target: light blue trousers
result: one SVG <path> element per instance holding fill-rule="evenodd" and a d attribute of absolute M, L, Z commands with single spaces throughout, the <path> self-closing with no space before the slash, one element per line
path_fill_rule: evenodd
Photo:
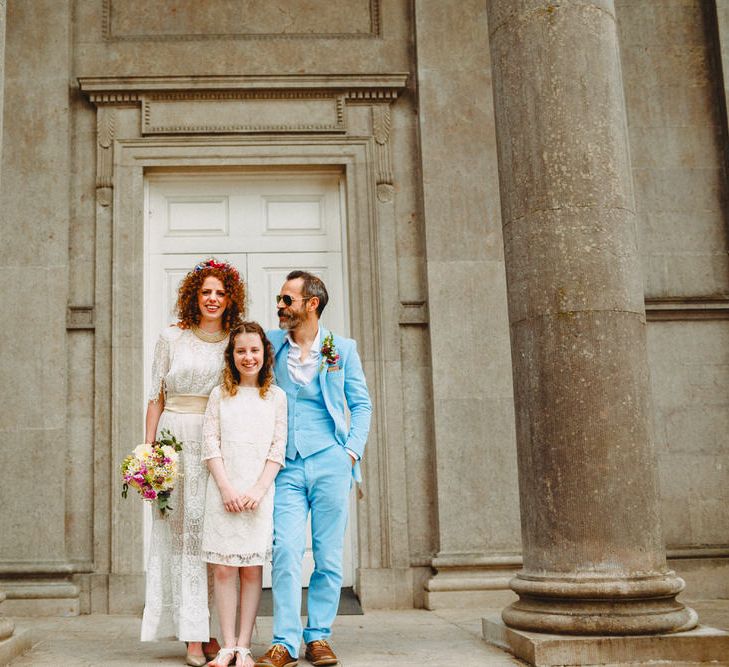
<path fill-rule="evenodd" d="M 292 656 L 297 658 L 302 638 L 306 643 L 331 636 L 332 625 L 337 613 L 342 580 L 343 541 L 348 513 L 348 499 L 352 481 L 351 457 L 341 445 L 335 445 L 303 459 L 298 454 L 294 460 L 287 459 L 286 466 L 278 473 L 275 483 L 273 564 L 272 579 L 274 608 L 273 643 L 283 644 Z M 300 613 L 302 593 L 301 571 L 306 542 L 307 514 L 311 510 L 312 545 L 315 568 L 309 583 L 307 607 L 308 616 L 306 628 L 302 628 Z"/>

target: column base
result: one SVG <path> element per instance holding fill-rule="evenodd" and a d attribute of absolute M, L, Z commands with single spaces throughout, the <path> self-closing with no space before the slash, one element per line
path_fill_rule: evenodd
<path fill-rule="evenodd" d="M 587 635 L 634 635 L 657 634 L 689 630 L 697 626 L 698 620 L 696 612 L 674 599 L 684 587 L 684 582 L 671 571 L 654 575 L 609 578 L 590 575 L 569 577 L 559 576 L 537 576 L 521 573 L 510 582 L 510 587 L 521 598 L 502 611 L 502 619 L 509 627 L 530 632 Z"/>
<path fill-rule="evenodd" d="M 702 625 L 689 631 L 664 635 L 634 636 L 567 636 L 521 631 L 506 626 L 497 613 L 482 619 L 483 636 L 485 641 L 510 652 L 517 657 L 536 667 L 551 667 L 571 665 L 603 665 L 677 662 L 687 665 L 700 665 L 704 663 L 724 664 L 729 653 L 729 633 Z"/>
<path fill-rule="evenodd" d="M 0 640 L 0 665 L 7 665 L 15 659 L 31 649 L 32 647 L 40 638 L 34 631 L 29 628 L 15 629 L 15 633 L 3 640 Z"/>

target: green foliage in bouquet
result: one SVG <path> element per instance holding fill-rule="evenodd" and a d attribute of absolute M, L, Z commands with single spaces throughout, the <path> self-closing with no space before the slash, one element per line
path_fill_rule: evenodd
<path fill-rule="evenodd" d="M 154 501 L 162 514 L 173 509 L 168 503 L 176 480 L 179 454 L 182 449 L 182 445 L 169 430 L 165 429 L 160 433 L 160 438 L 151 444 L 144 444 L 136 446 L 132 453 L 125 458 L 121 465 L 122 481 L 122 496 L 126 499 L 129 487 L 135 488 L 143 499 L 150 502 Z"/>

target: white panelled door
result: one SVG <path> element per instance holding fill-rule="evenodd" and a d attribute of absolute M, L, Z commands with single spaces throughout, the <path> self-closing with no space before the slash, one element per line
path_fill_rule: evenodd
<path fill-rule="evenodd" d="M 290 270 L 303 269 L 319 275 L 327 286 L 331 300 L 322 317 L 323 325 L 345 335 L 349 332 L 346 281 L 346 259 L 343 240 L 342 175 L 335 171 L 281 171 L 249 172 L 153 173 L 146 178 L 145 353 L 145 383 L 149 382 L 154 345 L 160 329 L 176 321 L 174 310 L 179 282 L 198 261 L 213 256 L 233 264 L 245 279 L 248 290 L 248 318 L 258 321 L 266 330 L 278 327 L 274 299 Z M 351 506 L 350 522 L 345 539 L 344 586 L 353 585 L 354 513 Z M 310 534 L 304 562 L 304 585 L 308 585 L 313 566 Z M 270 566 L 264 569 L 264 586 L 270 586 Z M 145 520 L 146 532 L 150 522 Z"/>

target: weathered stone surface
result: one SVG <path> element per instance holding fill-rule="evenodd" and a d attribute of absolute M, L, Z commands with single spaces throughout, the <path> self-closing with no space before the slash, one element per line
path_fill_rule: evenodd
<path fill-rule="evenodd" d="M 649 389 L 642 288 L 634 228 L 634 202 L 613 2 L 566 2 L 556 5 L 530 0 L 515 2 L 492 0 L 488 3 L 494 76 L 494 90 L 514 383 L 524 569 L 510 585 L 521 598 L 502 612 L 506 625 L 524 630 L 581 634 L 634 634 L 663 632 L 696 625 L 696 614 L 674 600 L 684 584 L 666 565 L 661 529 L 655 459 L 651 436 Z"/>
<path fill-rule="evenodd" d="M 472 0 L 460 4 L 458 11 L 438 0 L 428 0 L 415 4 L 415 30 L 418 58 L 417 63 L 427 279 L 434 402 L 432 419 L 435 444 L 436 493 L 438 572 L 428 584 L 426 603 L 429 607 L 442 606 L 441 600 L 483 601 L 481 594 L 465 595 L 456 592 L 468 581 L 493 582 L 488 564 L 479 559 L 518 551 L 517 507 L 513 439 L 513 405 L 507 332 L 502 242 L 499 221 L 497 175 L 485 9 L 483 2 Z M 460 568 L 470 568 L 482 574 L 465 576 Z"/>
<path fill-rule="evenodd" d="M 654 407 L 653 419 L 662 501 L 662 512 L 668 549 L 685 549 L 690 545 L 723 545 L 729 532 L 729 518 L 725 509 L 729 501 L 729 469 L 725 454 L 725 435 L 729 430 L 729 322 L 722 321 L 650 322 L 647 336 Z M 689 568 L 694 572 L 696 563 Z"/>
<path fill-rule="evenodd" d="M 66 561 L 65 507 L 66 489 L 66 319 L 69 207 L 69 141 L 68 87 L 70 56 L 70 6 L 51 2 L 7 3 L 7 14 L 3 86 L 4 98 L 2 169 L 0 197 L 3 230 L 0 258 L 5 299 L 5 325 L 0 336 L 4 359 L 0 373 L 0 401 L 3 406 L 0 422 L 0 464 L 7 473 L 0 489 L 0 504 L 4 508 L 0 522 L 0 532 L 7 537 L 0 547 L 0 564 L 5 575 L 10 564 L 54 567 Z M 32 57 L 16 57 L 33 42 Z M 78 491 L 88 504 L 94 488 Z M 13 614 L 16 600 L 10 598 L 4 605 Z M 43 546 L 39 549 L 38 535 L 43 535 Z"/>
<path fill-rule="evenodd" d="M 718 64 L 721 57 L 726 58 L 727 4 L 716 2 L 716 17 L 711 3 L 677 0 L 667 0 L 657 5 L 649 0 L 632 1 L 616 0 L 616 7 L 629 129 L 631 156 L 635 182 L 638 229 L 646 297 L 676 295 L 726 295 L 729 290 L 729 259 L 724 211 L 727 194 L 723 162 L 726 118 L 720 111 L 725 108 Z M 714 53 L 715 41 L 710 36 L 718 29 L 722 54 Z"/>

